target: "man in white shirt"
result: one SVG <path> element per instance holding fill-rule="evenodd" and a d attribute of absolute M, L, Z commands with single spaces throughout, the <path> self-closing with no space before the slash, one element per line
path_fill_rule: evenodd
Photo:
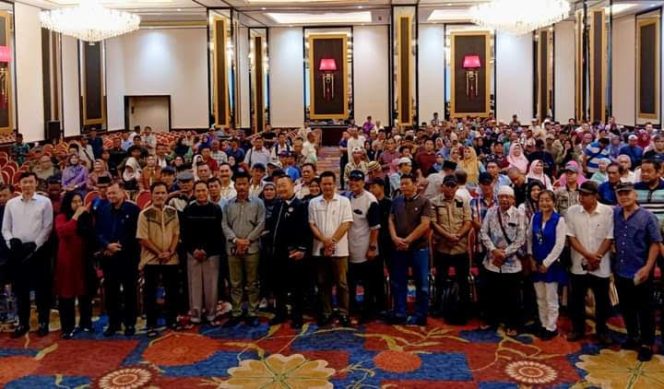
<path fill-rule="evenodd" d="M 383 269 L 382 262 L 377 260 L 378 252 L 378 239 L 380 226 L 380 211 L 378 202 L 374 195 L 364 189 L 365 175 L 361 170 L 356 170 L 350 173 L 349 184 L 350 191 L 346 195 L 350 201 L 352 210 L 353 222 L 348 233 L 349 239 L 349 271 L 348 275 L 349 293 L 352 308 L 355 298 L 357 285 L 360 280 L 365 289 L 360 321 L 364 322 L 369 321 L 379 311 L 381 303 L 378 299 L 379 289 L 383 287 L 382 283 Z"/>
<path fill-rule="evenodd" d="M 253 147 L 245 155 L 244 161 L 247 165 L 247 170 L 251 169 L 255 164 L 259 163 L 265 166 L 270 162 L 271 158 L 270 151 L 264 147 L 264 140 L 260 135 L 253 140 Z"/>
<path fill-rule="evenodd" d="M 272 148 L 271 153 L 271 162 L 275 162 L 279 161 L 279 157 L 280 153 L 285 152 L 283 151 L 289 152 L 292 150 L 291 145 L 287 141 L 287 135 L 285 131 L 281 131 L 277 136 L 277 141 Z"/>
<path fill-rule="evenodd" d="M 611 274 L 611 267 L 609 254 L 613 239 L 613 208 L 598 202 L 598 184 L 593 181 L 586 181 L 579 186 L 579 203 L 569 208 L 566 215 L 567 234 L 570 243 L 572 264 L 571 271 L 571 283 L 570 312 L 574 331 L 567 336 L 568 341 L 579 341 L 585 336 L 585 299 L 588 289 L 592 289 L 595 300 L 595 318 L 597 339 L 605 346 L 611 343 L 606 322 L 610 314 L 609 291 L 609 278 Z"/>
<path fill-rule="evenodd" d="M 314 238 L 312 252 L 318 271 L 318 282 L 322 307 L 322 312 L 318 322 L 320 327 L 330 325 L 332 318 L 332 288 L 336 285 L 336 293 L 340 315 L 339 320 L 341 325 L 345 327 L 351 326 L 348 314 L 349 308 L 349 292 L 347 278 L 349 246 L 347 233 L 353 221 L 352 211 L 350 201 L 336 193 L 336 175 L 330 171 L 325 171 L 320 176 L 320 183 L 322 195 L 311 200 L 309 204 L 309 222 Z"/>
<path fill-rule="evenodd" d="M 360 148 L 364 149 L 365 138 L 363 135 L 359 135 L 357 127 L 351 127 L 348 129 L 349 137 L 347 141 L 347 145 L 348 161 L 352 160 L 352 151 L 356 148 Z"/>
<path fill-rule="evenodd" d="M 30 327 L 30 290 L 34 288 L 37 306 L 39 327 L 37 334 L 41 337 L 48 335 L 48 331 L 51 293 L 50 288 L 51 283 L 48 260 L 44 247 L 51 233 L 53 225 L 53 211 L 51 201 L 46 197 L 35 193 L 37 184 L 37 178 L 34 172 L 25 172 L 20 175 L 19 183 L 22 194 L 9 200 L 6 204 L 2 225 L 2 234 L 10 251 L 10 255 L 14 264 L 14 281 L 19 322 L 11 338 L 17 338 L 26 334 Z"/>
<path fill-rule="evenodd" d="M 222 200 L 229 200 L 237 195 L 232 178 L 233 173 L 231 167 L 228 163 L 224 163 L 219 167 L 218 174 L 221 186 L 220 193 Z"/>

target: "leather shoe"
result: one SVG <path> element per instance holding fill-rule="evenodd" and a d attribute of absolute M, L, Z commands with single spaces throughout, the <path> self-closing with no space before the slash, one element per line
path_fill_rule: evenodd
<path fill-rule="evenodd" d="M 15 339 L 23 336 L 29 331 L 29 327 L 21 325 L 17 327 L 16 327 L 14 331 L 11 335 L 11 338 Z"/>
<path fill-rule="evenodd" d="M 642 362 L 646 362 L 651 360 L 653 356 L 653 351 L 652 346 L 648 346 L 642 345 L 639 349 L 637 359 Z"/>
<path fill-rule="evenodd" d="M 44 337 L 48 335 L 49 333 L 49 331 L 48 324 L 44 323 L 41 323 L 39 326 L 37 333 L 38 336 L 40 337 Z"/>
<path fill-rule="evenodd" d="M 574 342 L 579 341 L 584 338 L 584 334 L 579 332 L 573 331 L 567 335 L 566 340 L 570 342 Z"/>
<path fill-rule="evenodd" d="M 241 318 L 239 317 L 232 317 L 226 321 L 222 326 L 224 328 L 231 328 L 236 326 L 241 322 Z"/>
<path fill-rule="evenodd" d="M 332 321 L 332 317 L 330 316 L 322 316 L 318 319 L 317 323 L 318 327 L 325 327 L 330 325 Z"/>
<path fill-rule="evenodd" d="M 254 316 L 250 316 L 245 319 L 245 324 L 250 327 L 258 327 L 260 324 L 260 322 L 258 318 Z"/>
<path fill-rule="evenodd" d="M 113 336 L 119 331 L 119 327 L 110 325 L 112 326 L 110 326 L 107 327 L 103 334 L 105 337 L 109 337 Z"/>
<path fill-rule="evenodd" d="M 135 335 L 136 331 L 134 326 L 126 326 L 125 328 L 124 335 L 127 336 L 131 336 Z"/>
<path fill-rule="evenodd" d="M 268 321 L 269 325 L 271 326 L 283 323 L 285 321 L 285 317 L 282 315 L 276 315 L 271 319 Z"/>
<path fill-rule="evenodd" d="M 339 319 L 339 324 L 343 327 L 351 327 L 351 322 L 348 316 L 346 315 L 342 315 Z"/>
<path fill-rule="evenodd" d="M 61 334 L 61 338 L 64 340 L 69 340 L 73 338 L 75 333 L 75 331 L 73 330 L 63 330 Z"/>

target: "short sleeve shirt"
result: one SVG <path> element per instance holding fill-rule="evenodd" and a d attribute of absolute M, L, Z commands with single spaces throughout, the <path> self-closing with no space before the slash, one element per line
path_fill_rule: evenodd
<path fill-rule="evenodd" d="M 407 200 L 404 196 L 400 195 L 394 199 L 392 206 L 391 213 L 394 217 L 394 223 L 397 235 L 402 238 L 406 237 L 420 224 L 423 217 L 431 218 L 433 213 L 430 201 L 421 195 L 417 195 Z M 425 235 L 410 244 L 412 248 L 420 249 L 429 246 Z"/>
<path fill-rule="evenodd" d="M 366 254 L 368 250 L 370 242 L 370 234 L 371 230 L 382 228 L 380 221 L 380 212 L 377 200 L 374 195 L 365 190 L 360 196 L 355 196 L 352 192 L 347 195 L 351 203 L 353 222 L 348 232 L 349 240 L 349 261 L 353 263 L 361 263 L 366 261 Z"/>
<path fill-rule="evenodd" d="M 576 238 L 587 251 L 596 252 L 599 248 L 604 240 L 609 239 L 613 239 L 613 209 L 609 206 L 598 203 L 595 209 L 592 213 L 588 213 L 581 205 L 575 205 L 569 208 L 566 215 L 567 236 Z M 601 278 L 607 278 L 611 275 L 610 262 L 610 253 L 607 252 L 601 260 L 599 268 L 591 272 L 588 272 L 582 268 L 584 259 L 583 255 L 572 248 L 571 251 L 571 257 L 572 261 L 571 272 L 577 275 L 581 275 L 589 273 Z"/>
<path fill-rule="evenodd" d="M 309 204 L 309 223 L 315 225 L 324 236 L 331 237 L 342 224 L 348 222 L 353 222 L 353 216 L 350 201 L 344 197 L 337 194 L 328 202 L 322 195 L 311 200 Z M 336 249 L 333 257 L 344 257 L 349 256 L 348 234 L 345 234 L 336 244 Z M 314 238 L 312 250 L 314 256 L 318 256 L 323 248 L 323 243 Z"/>

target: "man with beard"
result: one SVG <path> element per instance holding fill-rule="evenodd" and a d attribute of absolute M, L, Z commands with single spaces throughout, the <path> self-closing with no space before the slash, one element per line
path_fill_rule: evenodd
<path fill-rule="evenodd" d="M 303 301 L 307 285 L 307 265 L 305 256 L 308 251 L 312 240 L 311 231 L 308 227 L 308 213 L 307 204 L 295 196 L 294 184 L 291 178 L 285 174 L 276 179 L 276 186 L 279 200 L 274 207 L 267 225 L 272 226 L 267 238 L 273 248 L 274 256 L 263 258 L 272 262 L 267 265 L 275 294 L 276 306 L 276 314 L 268 324 L 273 325 L 285 322 L 287 313 L 286 306 L 288 293 L 291 295 L 291 327 L 299 330 L 302 326 Z"/>

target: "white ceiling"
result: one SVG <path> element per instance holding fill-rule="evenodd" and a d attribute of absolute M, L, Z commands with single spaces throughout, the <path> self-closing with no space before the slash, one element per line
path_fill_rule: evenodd
<path fill-rule="evenodd" d="M 301 0 L 128 0 L 101 0 L 107 7 L 122 9 L 138 13 L 145 20 L 158 21 L 206 20 L 206 7 L 215 8 L 232 7 L 240 13 L 240 22 L 248 27 L 267 26 L 357 24 L 389 24 L 391 6 L 400 5 L 419 4 L 418 18 L 420 23 L 468 22 L 467 11 L 470 6 L 489 0 Z M 652 7 L 664 5 L 664 0 L 639 1 L 625 0 L 614 0 L 614 4 L 629 4 L 633 6 L 616 13 L 616 17 L 637 13 Z M 80 0 L 17 0 L 21 2 L 48 9 L 77 4 Z M 370 13 L 370 18 L 355 19 L 366 13 Z M 570 0 L 578 6 L 580 0 Z M 594 2 L 608 4 L 608 0 Z M 328 19 L 324 14 L 330 14 Z"/>

